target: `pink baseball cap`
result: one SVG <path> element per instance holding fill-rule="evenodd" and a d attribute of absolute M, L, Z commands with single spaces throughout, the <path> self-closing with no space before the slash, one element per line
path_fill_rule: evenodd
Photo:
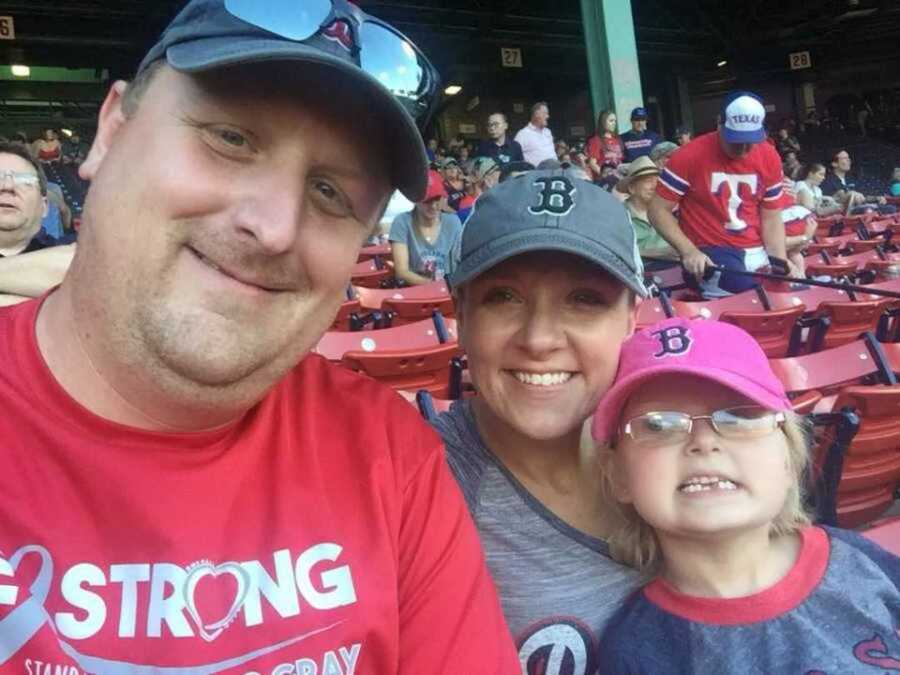
<path fill-rule="evenodd" d="M 734 325 L 717 321 L 697 319 L 672 318 L 658 323 L 635 334 L 622 345 L 617 376 L 611 388 L 600 402 L 593 418 L 592 435 L 597 442 L 607 442 L 616 435 L 621 411 L 631 394 L 642 384 L 657 377 L 670 374 L 689 374 L 717 382 L 742 394 L 760 405 L 772 410 L 785 411 L 792 409 L 783 386 L 772 371 L 761 347 L 751 335 Z"/>

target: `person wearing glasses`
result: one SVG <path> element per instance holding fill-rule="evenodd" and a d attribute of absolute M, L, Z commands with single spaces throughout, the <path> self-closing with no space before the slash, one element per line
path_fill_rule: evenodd
<path fill-rule="evenodd" d="M 101 108 L 96 138 L 80 171 L 90 182 L 76 256 L 62 284 L 43 298 L 0 310 L 0 458 L 6 479 L 0 506 L 0 671 L 24 672 L 38 661 L 68 672 L 295 673 L 517 673 L 519 666 L 472 521 L 446 462 L 442 444 L 413 408 L 389 389 L 310 354 L 342 302 L 361 245 L 373 230 L 395 187 L 415 202 L 426 190 L 426 158 L 419 130 L 432 109 L 438 78 L 430 64 L 402 35 L 343 0 L 296 4 L 250 0 L 193 0 L 178 14 L 143 60 L 132 83 L 114 82 Z"/>
<path fill-rule="evenodd" d="M 610 621 L 599 646 L 599 674 L 666 672 L 705 675 L 757 673 L 881 672 L 887 659 L 897 660 L 898 646 L 895 630 L 900 620 L 900 560 L 853 531 L 811 525 L 803 502 L 809 455 L 804 428 L 755 338 L 729 323 L 674 318 L 645 329 L 623 344 L 616 379 L 596 410 L 592 424 L 602 478 L 601 494 L 613 527 L 608 539 L 612 557 L 640 572 L 647 581 Z"/>
<path fill-rule="evenodd" d="M 495 160 L 500 166 L 513 162 L 522 162 L 524 159 L 521 145 L 515 140 L 507 136 L 508 122 L 506 117 L 503 113 L 495 112 L 488 117 L 487 128 L 489 138 L 481 140 L 475 155 L 481 157 L 489 157 Z"/>

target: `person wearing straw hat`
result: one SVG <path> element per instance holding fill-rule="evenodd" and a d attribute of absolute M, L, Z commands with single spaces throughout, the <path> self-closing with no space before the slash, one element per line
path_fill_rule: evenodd
<path fill-rule="evenodd" d="M 76 256 L 63 283 L 43 298 L 0 310 L 0 457 L 5 477 L 0 506 L 0 670 L 5 672 L 132 673 L 487 673 L 509 675 L 520 669 L 475 529 L 446 461 L 441 441 L 406 402 L 387 388 L 309 353 L 336 316 L 362 243 L 373 231 L 395 187 L 416 202 L 426 189 L 426 156 L 417 124 L 425 124 L 439 91 L 437 74 L 418 49 L 398 32 L 344 0 L 287 4 L 254 0 L 192 0 L 174 19 L 139 67 L 134 82 L 114 82 L 101 108 L 96 139 L 80 171 L 90 182 Z"/>
<path fill-rule="evenodd" d="M 660 269 L 672 266 L 678 259 L 677 253 L 649 222 L 647 212 L 654 196 L 660 171 L 651 157 L 643 156 L 632 162 L 628 167 L 629 172 L 617 185 L 616 189 L 628 194 L 625 205 L 631 217 L 631 222 L 635 231 L 640 255 L 652 258 L 665 258 L 673 261 L 673 263 L 657 260 L 645 261 L 645 268 L 649 270 Z"/>

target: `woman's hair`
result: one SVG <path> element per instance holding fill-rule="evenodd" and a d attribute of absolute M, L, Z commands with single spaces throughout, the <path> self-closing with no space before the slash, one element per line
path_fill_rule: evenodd
<path fill-rule="evenodd" d="M 598 117 L 597 127 L 596 132 L 598 136 L 602 136 L 606 131 L 606 126 L 608 119 L 611 115 L 615 115 L 615 112 L 612 110 L 603 110 Z"/>
<path fill-rule="evenodd" d="M 611 556 L 617 561 L 630 566 L 650 576 L 657 572 L 661 562 L 661 552 L 654 529 L 640 516 L 632 504 L 622 503 L 616 497 L 616 485 L 619 480 L 615 446 L 604 446 L 596 448 L 597 461 L 600 473 L 600 490 L 602 506 L 610 524 L 610 534 L 607 539 Z M 809 463 L 808 438 L 809 431 L 804 425 L 803 418 L 789 411 L 782 429 L 787 441 L 789 469 L 793 479 L 782 510 L 771 523 L 770 536 L 778 536 L 794 532 L 810 524 L 810 518 L 804 506 L 804 484 Z"/>
<path fill-rule="evenodd" d="M 824 165 L 820 163 L 811 163 L 804 166 L 802 171 L 800 175 L 800 180 L 806 180 L 810 174 L 818 173 L 820 171 L 825 171 Z"/>

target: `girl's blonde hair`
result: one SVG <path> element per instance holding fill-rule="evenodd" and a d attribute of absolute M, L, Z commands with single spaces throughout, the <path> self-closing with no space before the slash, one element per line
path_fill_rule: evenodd
<path fill-rule="evenodd" d="M 596 448 L 596 457 L 600 472 L 600 489 L 603 512 L 608 519 L 609 535 L 607 539 L 611 556 L 617 561 L 635 568 L 649 575 L 657 573 L 661 561 L 659 544 L 654 530 L 638 513 L 632 504 L 620 502 L 616 496 L 616 486 L 620 479 L 615 447 L 604 445 Z M 787 439 L 789 469 L 794 479 L 781 511 L 771 523 L 770 536 L 775 537 L 794 532 L 810 524 L 811 520 L 804 505 L 805 498 L 804 481 L 809 463 L 808 432 L 801 417 L 792 412 L 786 412 L 786 421 L 781 430 Z"/>

